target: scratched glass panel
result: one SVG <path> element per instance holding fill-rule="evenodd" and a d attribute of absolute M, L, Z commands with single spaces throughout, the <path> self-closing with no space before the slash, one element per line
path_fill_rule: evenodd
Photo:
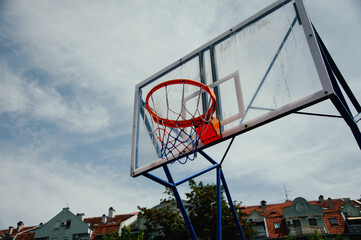
<path fill-rule="evenodd" d="M 302 25 L 299 24 L 295 10 L 292 4 L 289 4 L 236 32 L 230 37 L 216 45 L 215 50 L 215 56 L 217 67 L 218 79 L 237 71 L 239 73 L 246 113 L 240 121 L 240 123 L 249 121 L 308 96 L 322 89 L 310 52 L 303 30 Z M 222 102 L 229 96 L 226 89 L 220 85 L 219 90 L 222 95 Z M 224 115 L 231 115 L 234 113 L 224 113 Z"/>

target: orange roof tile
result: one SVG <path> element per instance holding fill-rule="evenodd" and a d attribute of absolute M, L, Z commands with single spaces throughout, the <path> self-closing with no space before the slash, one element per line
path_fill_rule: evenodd
<path fill-rule="evenodd" d="M 112 219 L 107 219 L 106 223 L 102 223 L 102 217 L 85 218 L 83 222 L 90 223 L 90 227 L 94 230 L 93 231 L 91 239 L 92 240 L 98 236 L 102 235 L 109 234 L 113 231 L 118 231 L 122 222 L 128 219 L 133 216 L 138 214 L 138 212 L 129 214 L 115 215 Z"/>
<path fill-rule="evenodd" d="M 10 236 L 8 235 L 9 229 L 4 230 L 0 230 L 0 235 L 4 237 L 2 239 L 6 240 L 7 239 L 11 239 L 15 237 L 16 235 L 16 239 L 19 240 L 30 240 L 34 239 L 34 232 L 37 227 L 38 226 L 30 226 L 28 227 L 24 227 L 18 232 L 16 228 L 14 228 L 11 235 Z"/>
<path fill-rule="evenodd" d="M 288 235 L 286 223 L 283 221 L 283 217 L 282 213 L 284 208 L 292 206 L 293 201 L 285 201 L 287 202 L 276 204 L 267 204 L 265 213 L 261 205 L 253 206 L 243 207 L 239 210 L 245 213 L 249 216 L 252 212 L 252 211 L 256 210 L 262 215 L 266 217 L 267 226 L 270 238 L 283 237 Z M 323 219 L 326 226 L 329 234 L 334 234 L 347 233 L 348 231 L 344 220 L 341 214 L 341 210 L 345 203 L 344 199 L 331 199 L 331 206 L 329 200 L 325 200 L 321 203 L 320 201 L 307 201 L 311 205 L 316 205 L 320 206 L 323 210 L 324 215 Z M 338 221 L 338 225 L 332 226 L 328 219 L 334 218 Z M 274 224 L 275 222 L 279 222 L 281 225 L 281 229 L 275 229 Z M 355 206 L 361 206 L 360 202 L 352 201 L 350 202 Z"/>
<path fill-rule="evenodd" d="M 30 232 L 22 233 L 16 237 L 16 240 L 34 240 L 34 238 L 35 232 L 33 231 Z"/>

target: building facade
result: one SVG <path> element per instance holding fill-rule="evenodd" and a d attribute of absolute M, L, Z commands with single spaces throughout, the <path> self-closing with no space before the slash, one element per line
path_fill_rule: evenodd
<path fill-rule="evenodd" d="M 361 211 L 360 213 L 361 202 L 356 200 L 344 199 L 330 199 L 325 200 L 322 194 L 317 201 L 308 201 L 300 196 L 292 201 L 287 201 L 283 203 L 267 205 L 266 201 L 261 201 L 261 204 L 257 206 L 241 207 L 241 211 L 246 213 L 248 216 L 247 220 L 253 223 L 256 234 L 255 239 L 284 239 L 290 236 L 301 238 L 305 238 L 313 233 L 321 234 L 325 237 L 341 237 L 344 239 L 361 239 Z"/>
<path fill-rule="evenodd" d="M 19 222 L 17 228 L 9 227 L 9 229 L 4 230 L 0 230 L 0 240 L 98 240 L 102 239 L 102 236 L 112 233 L 121 234 L 121 230 L 124 226 L 128 226 L 137 220 L 137 213 L 115 215 L 115 210 L 111 207 L 108 212 L 108 215 L 104 215 L 100 217 L 84 218 L 84 213 L 73 214 L 68 207 L 65 208 L 50 220 L 44 224 L 39 224 L 38 226 L 24 227 L 24 223 Z"/>
<path fill-rule="evenodd" d="M 90 240 L 92 233 L 92 229 L 89 223 L 84 222 L 82 218 L 83 215 L 79 214 L 75 215 L 71 212 L 70 212 L 69 208 L 63 208 L 63 210 L 50 220 L 46 223 L 35 230 L 35 234 L 34 239 L 37 240 Z"/>

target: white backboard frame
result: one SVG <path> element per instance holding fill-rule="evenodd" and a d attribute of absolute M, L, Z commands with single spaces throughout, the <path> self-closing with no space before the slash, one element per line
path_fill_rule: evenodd
<path fill-rule="evenodd" d="M 296 10 L 298 19 L 302 26 L 307 43 L 312 56 L 313 63 L 317 72 L 318 78 L 314 80 L 319 82 L 322 87 L 317 91 L 266 113 L 249 121 L 244 121 L 240 124 L 227 130 L 222 132 L 222 139 L 207 145 L 200 144 L 198 149 L 204 149 L 243 133 L 289 114 L 317 103 L 326 99 L 333 95 L 334 91 L 324 62 L 309 18 L 302 0 L 279 0 L 247 19 L 195 50 L 138 84 L 135 89 L 135 94 L 133 118 L 132 152 L 131 159 L 131 176 L 137 176 L 161 166 L 169 162 L 167 159 L 154 159 L 149 163 L 142 165 L 138 165 L 139 131 L 143 120 L 140 119 L 140 115 L 142 99 L 142 89 L 157 80 L 182 64 L 203 54 L 207 51 L 212 51 L 215 45 L 230 37 L 235 33 L 250 25 L 286 5 L 293 4 Z M 221 120 L 221 124 L 226 124 L 232 121 L 242 118 L 246 112 L 242 90 L 243 86 L 241 86 L 239 72 L 234 72 L 218 80 L 216 75 L 216 81 L 208 85 L 217 92 L 216 88 L 221 84 L 233 79 L 237 95 L 236 99 L 238 106 L 240 112 L 235 115 Z"/>

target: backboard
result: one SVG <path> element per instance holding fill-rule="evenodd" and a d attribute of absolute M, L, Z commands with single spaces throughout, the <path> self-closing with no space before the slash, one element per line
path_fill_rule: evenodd
<path fill-rule="evenodd" d="M 208 144 L 200 143 L 198 149 L 204 149 L 291 113 L 326 99 L 333 91 L 313 30 L 302 0 L 279 0 L 212 40 L 143 81 L 136 86 L 133 123 L 131 175 L 136 176 L 156 168 L 172 160 L 163 158 L 159 154 L 159 144 L 152 135 L 152 127 L 149 123 L 151 116 L 144 108 L 146 96 L 151 89 L 158 84 L 173 79 L 191 79 L 202 83 L 210 87 L 215 93 L 217 104 L 217 108 L 214 115 L 220 122 L 221 138 Z M 194 91 L 185 91 L 185 97 L 187 104 L 193 104 Z M 204 112 L 207 108 L 207 98 L 200 98 Z M 179 94 L 169 94 L 171 101 L 179 101 Z M 160 98 L 154 101 L 165 102 Z"/>

